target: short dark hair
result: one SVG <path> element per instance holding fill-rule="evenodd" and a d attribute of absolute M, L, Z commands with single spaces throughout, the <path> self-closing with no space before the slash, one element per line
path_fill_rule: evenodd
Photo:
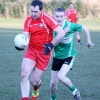
<path fill-rule="evenodd" d="M 31 6 L 35 6 L 33 7 L 38 6 L 39 6 L 39 9 L 42 10 L 43 8 L 43 3 L 39 0 L 34 0 L 31 2 Z"/>
<path fill-rule="evenodd" d="M 56 7 L 55 12 L 65 12 L 65 9 L 60 7 L 58 8 L 57 9 Z"/>
<path fill-rule="evenodd" d="M 69 5 L 74 3 L 70 2 L 69 1 Z"/>

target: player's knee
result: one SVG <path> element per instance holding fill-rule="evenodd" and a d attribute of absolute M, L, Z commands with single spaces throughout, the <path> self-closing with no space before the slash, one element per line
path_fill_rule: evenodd
<path fill-rule="evenodd" d="M 59 80 L 63 82 L 65 78 L 63 75 L 58 74 L 57 76 Z"/>
<path fill-rule="evenodd" d="M 31 82 L 33 86 L 36 86 L 38 83 L 40 79 L 36 78 L 30 78 L 30 82 Z"/>
<path fill-rule="evenodd" d="M 38 82 L 39 81 L 34 80 L 36 81 L 31 81 L 31 82 L 33 86 L 37 86 Z"/>
<path fill-rule="evenodd" d="M 21 71 L 21 81 L 24 81 L 28 79 L 28 72 L 26 71 Z"/>

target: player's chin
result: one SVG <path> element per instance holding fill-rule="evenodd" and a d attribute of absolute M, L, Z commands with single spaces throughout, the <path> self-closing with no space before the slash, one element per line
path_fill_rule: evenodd
<path fill-rule="evenodd" d="M 33 16 L 31 17 L 35 20 L 38 19 L 37 16 Z"/>
<path fill-rule="evenodd" d="M 60 21 L 56 22 L 60 25 L 62 25 L 62 22 Z"/>

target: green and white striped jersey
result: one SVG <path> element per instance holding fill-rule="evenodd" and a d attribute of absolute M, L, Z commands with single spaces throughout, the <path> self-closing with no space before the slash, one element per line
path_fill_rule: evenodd
<path fill-rule="evenodd" d="M 75 48 L 74 47 L 74 34 L 76 31 L 81 32 L 82 30 L 82 25 L 81 25 L 74 23 L 69 22 L 66 20 L 65 19 L 62 27 L 63 29 L 67 27 L 68 25 L 70 28 L 70 30 L 60 42 L 57 46 L 54 47 L 54 57 L 59 59 L 63 59 L 68 57 L 72 57 L 70 56 L 75 57 L 77 53 L 76 52 Z M 55 31 L 54 33 L 54 37 L 55 37 L 57 33 Z"/>

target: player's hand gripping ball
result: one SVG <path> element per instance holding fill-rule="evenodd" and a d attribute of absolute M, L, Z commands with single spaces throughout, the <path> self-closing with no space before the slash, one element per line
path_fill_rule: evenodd
<path fill-rule="evenodd" d="M 23 50 L 28 46 L 29 40 L 28 36 L 27 36 L 23 34 L 19 34 L 15 36 L 14 41 L 15 47 L 16 49 L 21 51 L 22 50 Z"/>

